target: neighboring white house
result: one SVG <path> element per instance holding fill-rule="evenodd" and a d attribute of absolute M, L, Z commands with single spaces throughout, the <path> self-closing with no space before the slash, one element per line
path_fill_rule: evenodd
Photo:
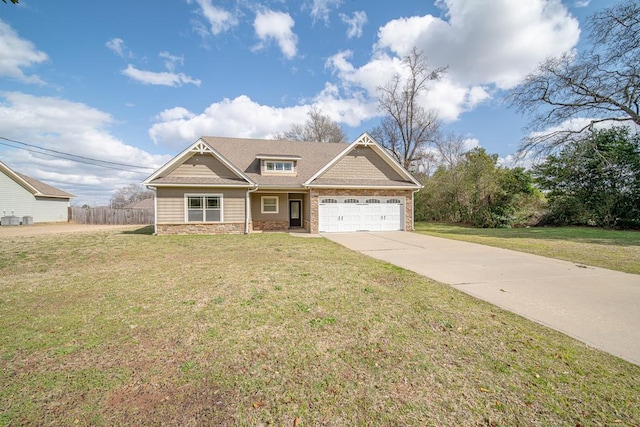
<path fill-rule="evenodd" d="M 70 199 L 76 196 L 12 170 L 0 161 L 0 217 L 15 216 L 21 219 L 26 216 L 31 217 L 34 223 L 41 222 L 68 222 L 68 209 L 70 205 Z"/>

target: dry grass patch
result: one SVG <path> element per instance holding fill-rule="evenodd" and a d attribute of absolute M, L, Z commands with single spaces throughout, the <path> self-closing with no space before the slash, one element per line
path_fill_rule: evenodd
<path fill-rule="evenodd" d="M 0 361 L 0 425 L 84 424 L 273 425 L 525 425 L 638 425 L 640 418 L 640 367 L 591 349 L 574 340 L 414 274 L 345 249 L 324 239 L 303 239 L 281 234 L 158 237 L 104 232 L 91 234 L 16 238 L 0 241 Z"/>

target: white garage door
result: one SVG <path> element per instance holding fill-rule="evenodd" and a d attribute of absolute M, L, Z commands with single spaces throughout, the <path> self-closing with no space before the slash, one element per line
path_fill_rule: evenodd
<path fill-rule="evenodd" d="M 404 198 L 378 197 L 324 197 L 319 198 L 319 232 L 380 231 L 389 231 L 402 230 L 404 206 Z"/>

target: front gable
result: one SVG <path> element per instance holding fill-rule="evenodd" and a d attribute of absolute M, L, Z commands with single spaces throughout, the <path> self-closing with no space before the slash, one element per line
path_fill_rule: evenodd
<path fill-rule="evenodd" d="M 420 183 L 416 181 L 414 177 L 397 163 L 393 158 L 366 133 L 365 133 L 307 181 L 306 185 L 310 187 L 335 186 L 346 187 L 384 187 L 421 188 Z"/>
<path fill-rule="evenodd" d="M 181 164 L 171 171 L 166 176 L 167 178 L 178 177 L 182 178 L 189 177 L 219 178 L 226 179 L 237 179 L 238 177 L 234 172 L 216 157 L 209 153 L 202 153 L 204 154 L 195 153 Z"/>
<path fill-rule="evenodd" d="M 323 180 L 337 180 L 360 179 L 401 181 L 405 179 L 377 154 L 372 148 L 365 146 L 356 146 L 317 178 Z"/>
<path fill-rule="evenodd" d="M 241 171 L 208 144 L 200 139 L 158 170 L 144 181 L 144 185 L 151 186 L 238 186 L 251 187 L 255 184 Z"/>

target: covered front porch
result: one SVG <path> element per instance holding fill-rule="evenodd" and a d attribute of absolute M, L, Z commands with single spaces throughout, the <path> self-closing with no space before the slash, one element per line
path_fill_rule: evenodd
<path fill-rule="evenodd" d="M 273 190 L 263 190 L 250 193 L 250 201 L 251 209 L 250 216 L 251 230 L 255 232 L 258 231 L 283 231 L 296 230 L 309 232 L 311 228 L 310 215 L 311 215 L 309 193 L 303 190 L 299 191 Z"/>

